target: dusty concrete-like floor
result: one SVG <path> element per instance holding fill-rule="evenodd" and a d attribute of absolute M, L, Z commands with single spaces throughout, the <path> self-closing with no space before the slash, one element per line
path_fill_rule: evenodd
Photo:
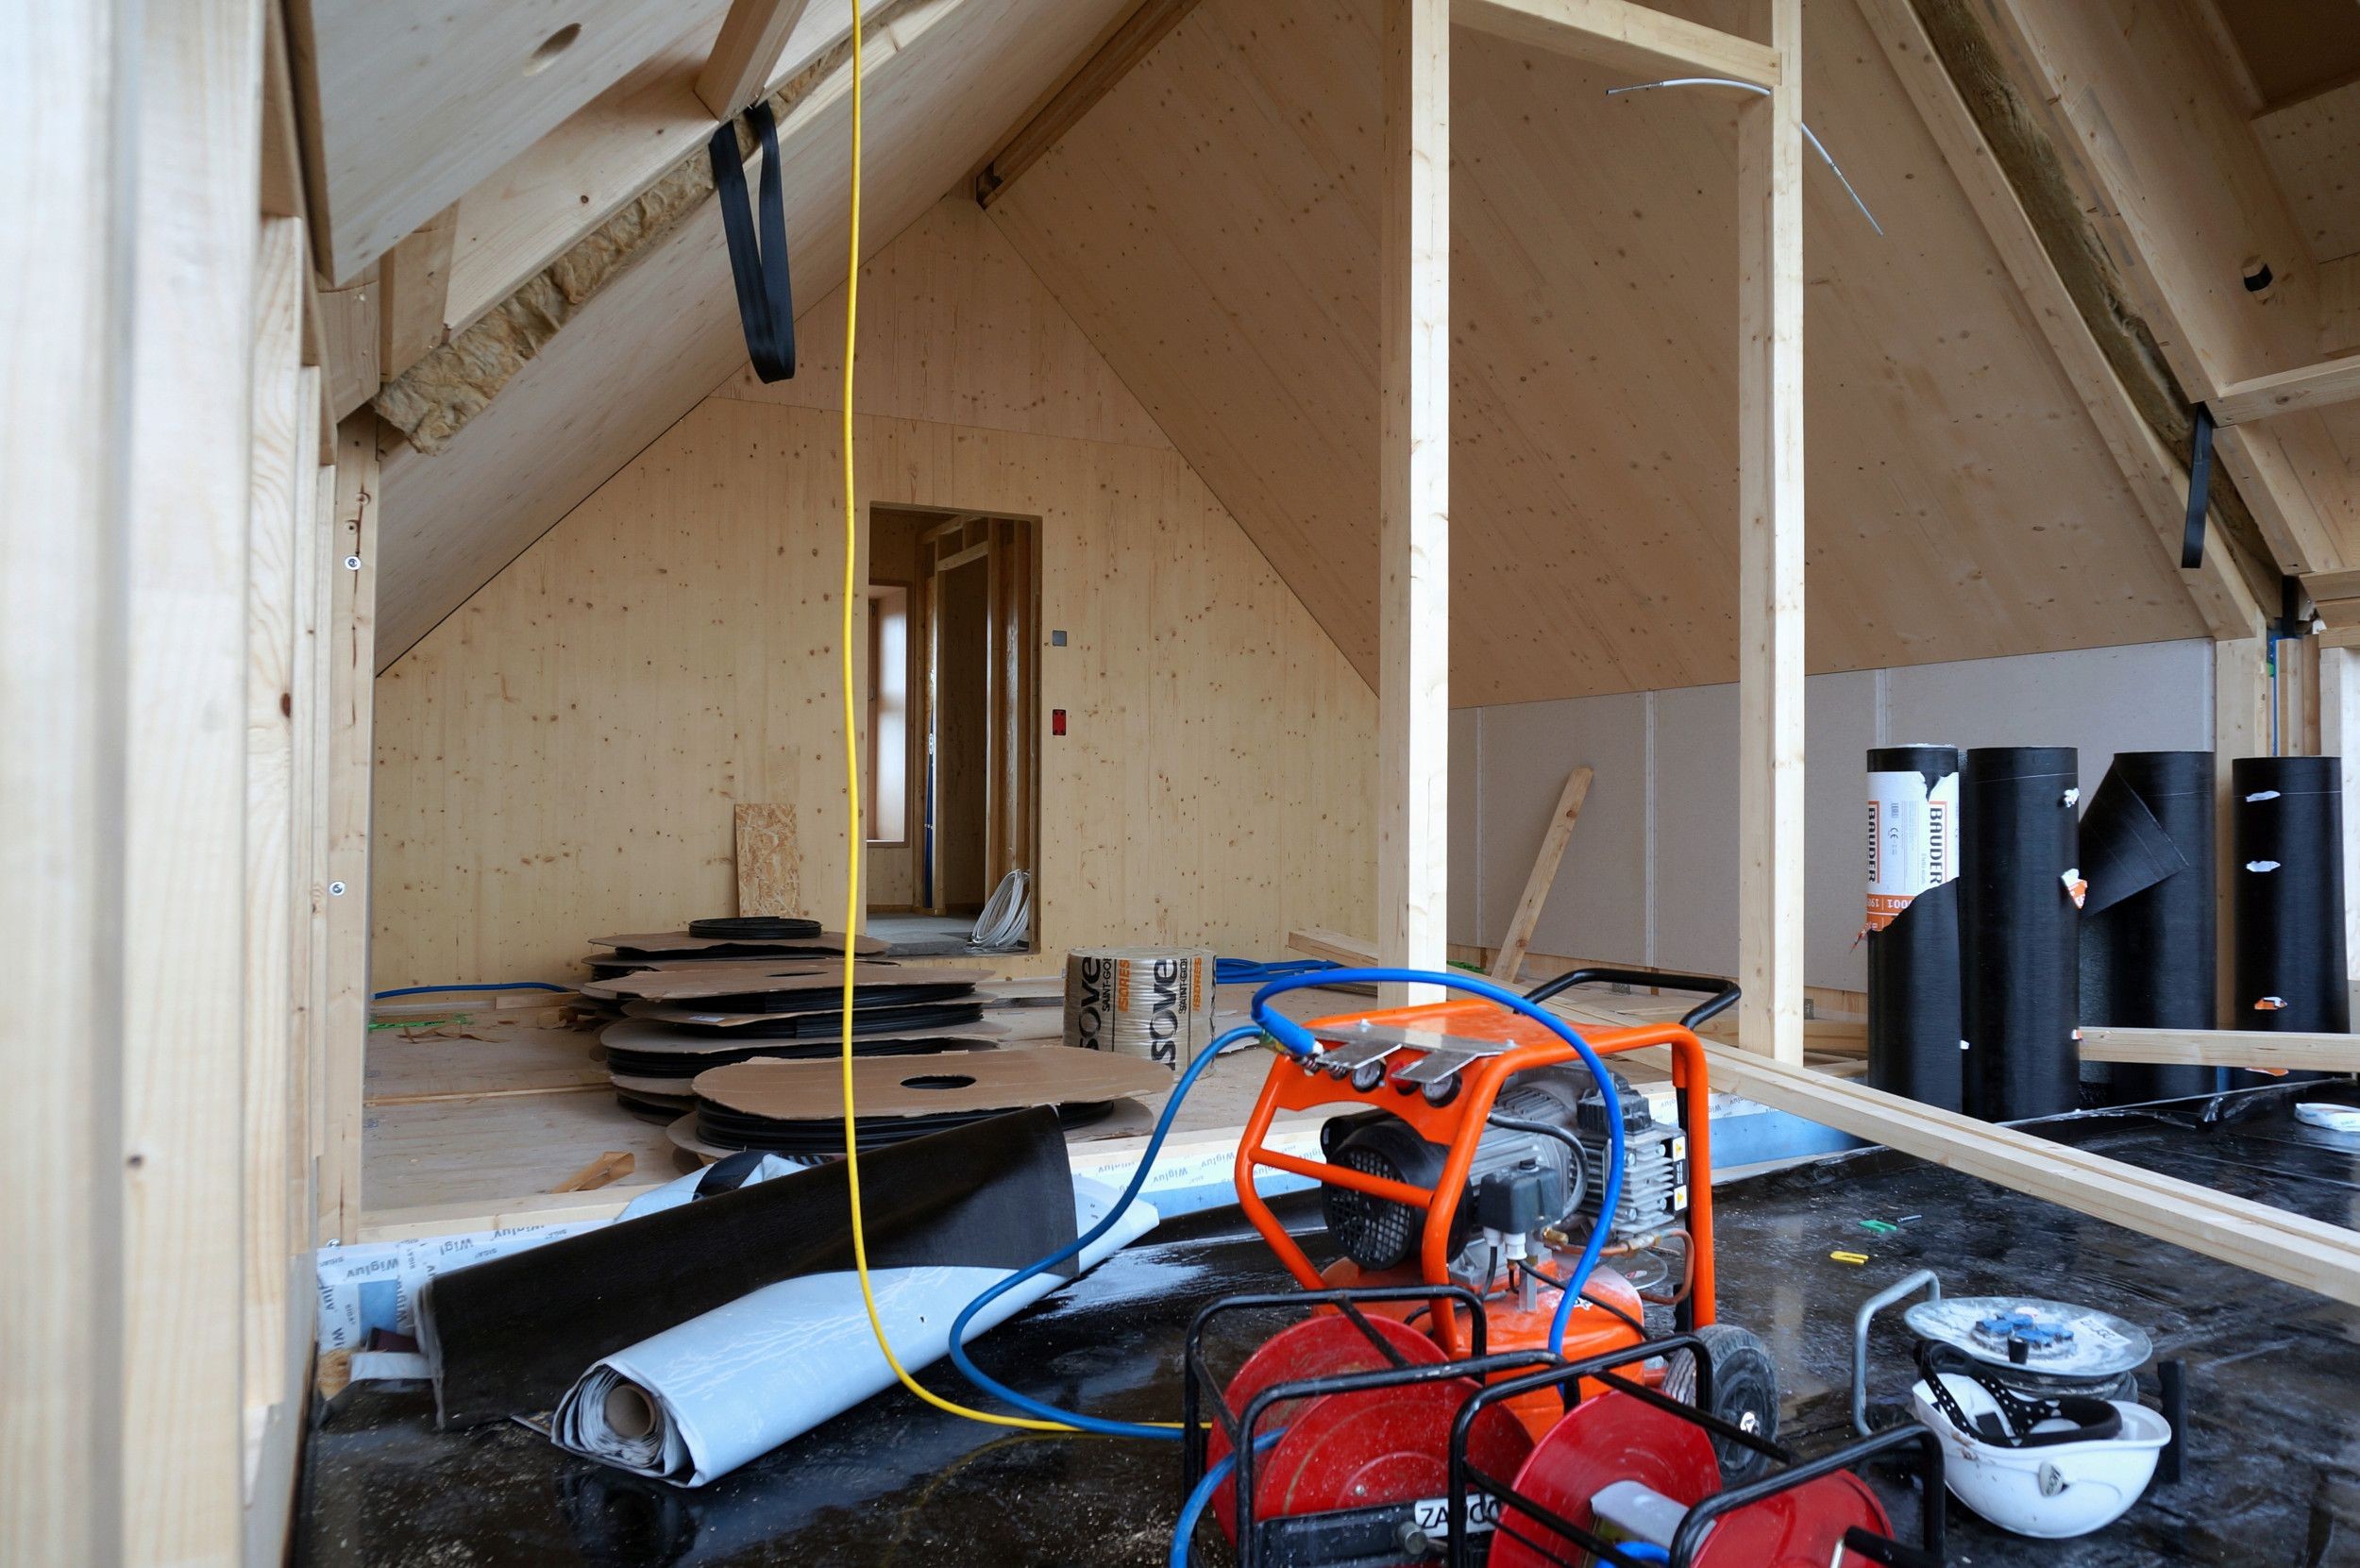
<path fill-rule="evenodd" d="M 2076 1543 L 2043 1543 L 2002 1535 L 1952 1506 L 1952 1562 L 1983 1568 L 2142 1568 L 2157 1562 L 2303 1568 L 2360 1564 L 2360 1312 L 1915 1160 L 1872 1153 L 1725 1187 L 1718 1195 L 1722 1316 L 1762 1333 L 1781 1366 L 1788 1437 L 1815 1452 L 1846 1432 L 1849 1320 L 1859 1300 L 1914 1267 L 1933 1266 L 1958 1294 L 2017 1290 L 2098 1305 L 2150 1327 L 2161 1354 L 2188 1359 L 2192 1415 L 2188 1479 L 2146 1499 L 2111 1529 Z M 1177 1501 L 1177 1459 L 1159 1445 L 1005 1434 L 936 1414 L 897 1391 L 703 1490 L 685 1493 L 569 1457 L 515 1425 L 437 1436 L 424 1386 L 347 1391 L 311 1440 L 296 1553 L 299 1563 L 494 1565 L 1153 1565 L 1164 1562 Z M 1132 1248 L 1065 1293 L 981 1341 L 979 1359 L 1027 1391 L 1068 1407 L 1138 1420 L 1176 1414 L 1180 1338 L 1196 1305 L 1215 1294 L 1279 1284 L 1264 1248 L 1226 1219 L 1210 1217 L 1192 1231 Z M 2054 1123 L 2054 1136 L 2157 1170 L 2349 1226 L 2360 1195 L 2360 1142 L 2296 1124 L 2283 1096 L 2266 1096 L 2231 1124 L 2197 1127 L 2135 1114 Z M 1903 1334 L 1881 1334 L 1871 1374 L 1877 1394 L 1896 1398 L 1907 1386 Z M 1923 1215 L 1894 1238 L 1870 1237 L 1859 1220 Z M 1829 1260 L 1839 1247 L 1873 1255 L 1865 1269 Z M 1205 1532 L 1197 1560 L 1226 1562 Z M 955 1376 L 937 1370 L 930 1380 L 960 1392 Z"/>

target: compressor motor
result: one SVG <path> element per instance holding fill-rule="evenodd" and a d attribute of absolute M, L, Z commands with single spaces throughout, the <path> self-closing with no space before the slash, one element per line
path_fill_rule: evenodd
<path fill-rule="evenodd" d="M 1453 1276 L 1482 1288 L 1503 1259 L 1523 1259 L 1584 1237 L 1596 1225 L 1610 1143 L 1604 1099 L 1587 1070 L 1570 1065 L 1529 1070 L 1510 1077 L 1497 1095 L 1469 1172 L 1465 1195 L 1454 1218 L 1450 1245 Z M 1618 1073 L 1612 1075 L 1624 1121 L 1625 1160 L 1618 1207 L 1609 1225 L 1608 1241 L 1638 1254 L 1675 1234 L 1686 1242 L 1680 1220 L 1688 1206 L 1686 1139 L 1678 1127 L 1656 1123 L 1644 1098 Z M 1321 1127 L 1322 1153 L 1333 1164 L 1432 1190 L 1441 1181 L 1446 1152 L 1391 1111 L 1374 1110 L 1330 1120 Z M 1421 1244 L 1424 1215 L 1408 1206 L 1332 1184 L 1323 1187 L 1323 1219 L 1340 1250 L 1365 1272 L 1382 1272 L 1413 1262 Z"/>

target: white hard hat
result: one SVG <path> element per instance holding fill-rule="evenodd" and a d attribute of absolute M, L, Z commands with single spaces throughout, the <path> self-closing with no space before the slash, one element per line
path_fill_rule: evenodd
<path fill-rule="evenodd" d="M 2115 1521 L 2137 1500 L 2153 1475 L 2160 1451 L 2171 1441 L 2171 1426 L 2162 1416 L 2133 1402 L 2085 1398 L 2029 1399 L 1971 1373 L 1945 1371 L 1914 1385 L 1912 1395 L 1918 1417 L 1940 1437 L 1945 1450 L 1945 1478 L 1951 1492 L 1981 1517 L 2014 1533 L 2048 1540 L 2082 1536 Z"/>

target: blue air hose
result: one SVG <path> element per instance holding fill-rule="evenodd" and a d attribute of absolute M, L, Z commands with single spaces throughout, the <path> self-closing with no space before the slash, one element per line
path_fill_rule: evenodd
<path fill-rule="evenodd" d="M 1236 1466 L 1233 1453 L 1224 1457 L 1209 1468 L 1186 1501 L 1176 1525 L 1169 1558 L 1169 1568 L 1189 1568 L 1189 1549 L 1195 1528 L 1215 1492 L 1229 1477 Z M 1254 1446 L 1257 1454 L 1275 1442 L 1283 1434 L 1284 1428 L 1264 1432 L 1255 1440 Z"/>
<path fill-rule="evenodd" d="M 969 1324 L 986 1306 L 1016 1286 L 1075 1256 L 1113 1228 L 1142 1188 L 1186 1095 L 1222 1050 L 1262 1032 L 1253 1026 L 1241 1026 L 1218 1037 L 1180 1076 L 1128 1184 L 1104 1219 L 1070 1244 L 992 1285 L 966 1306 L 951 1324 L 948 1351 L 954 1365 L 971 1383 L 1028 1414 L 1070 1425 L 1081 1430 L 1109 1436 L 1172 1441 L 1181 1438 L 1181 1428 L 1109 1420 L 1061 1410 L 1016 1391 L 987 1375 L 971 1361 L 963 1343 Z"/>
<path fill-rule="evenodd" d="M 1441 973 L 1406 969 L 1338 969 L 1317 974 L 1275 980 L 1255 993 L 1252 1015 L 1263 1030 L 1281 1045 L 1306 1057 L 1317 1052 L 1316 1038 L 1303 1025 L 1268 1008 L 1269 1000 L 1284 991 L 1324 985 L 1363 984 L 1419 984 L 1438 986 L 1476 995 L 1537 1021 L 1573 1046 L 1599 1087 L 1609 1130 L 1610 1145 L 1598 1221 L 1562 1290 L 1550 1328 L 1548 1350 L 1559 1356 L 1572 1310 L 1594 1268 L 1618 1208 L 1625 1158 L 1625 1139 L 1620 1103 L 1610 1076 L 1591 1046 L 1562 1020 L 1527 999 L 1492 982 L 1461 973 Z"/>

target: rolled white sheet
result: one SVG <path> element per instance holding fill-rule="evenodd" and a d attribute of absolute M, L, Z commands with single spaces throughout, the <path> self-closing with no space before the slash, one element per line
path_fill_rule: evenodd
<path fill-rule="evenodd" d="M 852 1271 L 782 1280 L 596 1362 L 567 1392 L 551 1420 L 551 1437 L 561 1447 L 637 1474 L 689 1487 L 702 1486 L 897 1382 L 875 1341 Z M 921 1267 L 871 1270 L 870 1280 L 881 1319 L 902 1366 L 914 1373 L 947 1355 L 950 1324 L 966 1304 L 1011 1271 L 977 1267 Z M 1054 1271 L 1027 1280 L 991 1303 L 969 1326 L 969 1341 L 1065 1283 Z M 1116 1226 L 1079 1256 L 1085 1271 L 1154 1228 L 1160 1218 L 1152 1206 L 1136 1199 Z M 1093 1227 L 1111 1210 L 1120 1189 L 1077 1174 L 1073 1179 L 1077 1233 Z"/>

